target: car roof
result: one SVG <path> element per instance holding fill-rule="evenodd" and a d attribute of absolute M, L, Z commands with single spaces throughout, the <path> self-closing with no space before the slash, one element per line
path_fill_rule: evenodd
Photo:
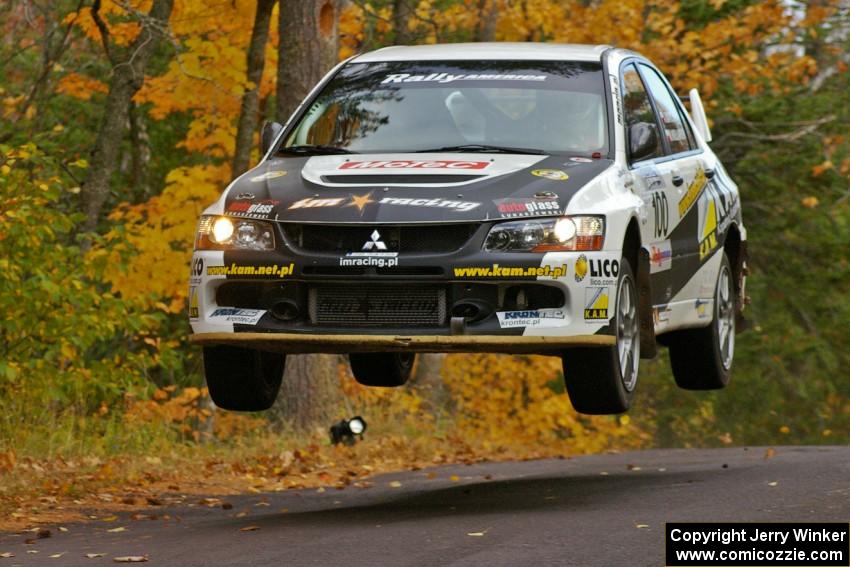
<path fill-rule="evenodd" d="M 608 45 L 597 45 L 515 42 L 482 42 L 478 43 L 463 43 L 386 47 L 354 57 L 353 62 L 427 61 L 452 60 L 538 60 L 573 61 L 600 61 L 603 53 L 612 47 Z"/>

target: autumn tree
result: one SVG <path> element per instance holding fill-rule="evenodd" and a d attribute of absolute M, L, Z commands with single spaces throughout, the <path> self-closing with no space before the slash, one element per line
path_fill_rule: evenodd
<path fill-rule="evenodd" d="M 142 86 L 149 60 L 167 33 L 169 18 L 173 8 L 174 0 L 154 0 L 148 13 L 134 13 L 140 27 L 137 37 L 125 48 L 112 40 L 109 26 L 100 13 L 101 1 L 95 0 L 90 12 L 99 32 L 104 52 L 113 67 L 99 129 L 91 153 L 89 173 L 81 194 L 86 219 L 84 227 L 88 232 L 95 229 L 100 217 L 101 210 L 109 194 L 111 177 L 117 165 L 120 144 L 125 132 L 128 114 L 132 98 Z"/>

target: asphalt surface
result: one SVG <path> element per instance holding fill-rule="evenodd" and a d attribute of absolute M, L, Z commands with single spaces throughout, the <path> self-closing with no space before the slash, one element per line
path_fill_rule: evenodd
<path fill-rule="evenodd" d="M 229 565 L 300 565 L 342 566 L 471 565 L 664 566 L 663 523 L 669 521 L 850 521 L 850 447 L 777 447 L 771 458 L 764 448 L 737 448 L 706 450 L 657 450 L 566 459 L 450 466 L 377 476 L 370 488 L 311 490 L 223 497 L 233 508 L 182 507 L 150 509 L 158 520 L 132 520 L 124 513 L 118 521 L 68 525 L 67 533 L 52 529 L 52 537 L 27 545 L 23 540 L 32 535 L 0 534 L 0 552 L 14 552 L 15 558 L 0 559 L 0 567 L 15 565 L 111 565 L 115 556 L 148 555 L 147 565 L 204 566 Z M 103 557 L 87 559 L 85 553 L 104 553 Z M 106 531 L 125 526 L 124 532 Z"/>

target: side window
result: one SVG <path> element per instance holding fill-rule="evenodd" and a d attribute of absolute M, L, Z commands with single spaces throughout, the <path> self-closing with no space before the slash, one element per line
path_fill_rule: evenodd
<path fill-rule="evenodd" d="M 645 65 L 641 65 L 646 84 L 652 96 L 661 119 L 663 134 L 668 142 L 672 154 L 688 151 L 695 148 L 691 144 L 692 136 L 689 136 L 688 127 L 681 114 L 679 107 L 664 82 L 655 70 Z"/>
<path fill-rule="evenodd" d="M 624 115 L 627 137 L 632 125 L 639 123 L 647 123 L 657 128 L 657 120 L 649 97 L 638 72 L 634 64 L 630 64 L 623 68 L 622 83 Z M 641 159 L 651 159 L 665 155 L 659 136 L 655 150 Z"/>

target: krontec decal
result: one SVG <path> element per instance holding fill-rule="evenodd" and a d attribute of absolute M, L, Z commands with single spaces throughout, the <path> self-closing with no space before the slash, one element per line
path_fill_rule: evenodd
<path fill-rule="evenodd" d="M 706 177 L 703 169 L 699 168 L 697 171 L 695 176 L 685 193 L 678 203 L 678 207 L 679 217 L 682 218 L 695 202 L 706 184 Z"/>
<path fill-rule="evenodd" d="M 567 272 L 567 265 L 556 266 L 508 267 L 497 264 L 487 267 L 464 267 L 454 268 L 454 277 L 540 277 L 561 278 L 566 276 Z"/>
<path fill-rule="evenodd" d="M 553 199 L 500 199 L 494 201 L 500 214 L 505 218 L 510 218 L 547 215 L 559 215 L 562 210 L 558 201 Z"/>
<path fill-rule="evenodd" d="M 272 277 L 284 278 L 294 273 L 294 264 L 282 265 L 271 265 L 259 266 L 249 265 L 247 266 L 234 263 L 228 266 L 207 266 L 207 276 L 223 275 L 228 276 L 255 277 L 274 276 Z"/>
<path fill-rule="evenodd" d="M 360 252 L 350 252 L 340 259 L 340 266 L 375 267 L 381 268 L 386 267 L 394 267 L 398 265 L 398 252 L 387 252 L 387 246 L 382 240 L 379 231 L 375 230 L 370 236 L 370 238 L 364 243 Z"/>
<path fill-rule="evenodd" d="M 392 161 L 357 161 L 345 162 L 338 167 L 342 170 L 355 169 L 470 169 L 477 170 L 484 169 L 490 165 L 490 162 L 482 161 L 438 160 L 394 160 Z"/>
<path fill-rule="evenodd" d="M 281 170 L 275 171 L 270 171 L 257 176 L 251 177 L 250 180 L 252 182 L 259 182 L 272 179 L 278 178 L 287 175 L 287 171 Z"/>
<path fill-rule="evenodd" d="M 500 328 L 531 327 L 552 327 L 561 326 L 566 318 L 566 313 L 562 310 L 545 309 L 547 310 L 531 310 L 517 311 L 497 312 Z"/>
<path fill-rule="evenodd" d="M 212 312 L 209 318 L 212 322 L 224 322 L 251 325 L 256 325 L 266 312 L 265 310 L 246 309 L 238 308 L 218 308 Z"/>
<path fill-rule="evenodd" d="M 585 321 L 590 322 L 607 321 L 609 317 L 608 315 L 609 307 L 609 294 L 608 287 L 589 287 L 585 289 L 585 302 L 584 317 Z"/>
<path fill-rule="evenodd" d="M 238 200 L 230 203 L 225 211 L 228 215 L 232 216 L 249 218 L 264 219 L 268 218 L 274 210 L 274 207 L 281 202 L 277 200 L 264 200 L 256 202 L 252 202 L 247 200 Z"/>
<path fill-rule="evenodd" d="M 379 201 L 380 204 L 441 208 L 453 209 L 457 211 L 469 211 L 478 207 L 481 204 L 478 202 L 449 200 L 437 198 L 432 199 L 418 198 L 407 198 L 385 197 Z"/>
<path fill-rule="evenodd" d="M 495 74 L 461 74 L 455 75 L 447 73 L 434 73 L 427 75 L 414 75 L 403 73 L 398 74 L 390 74 L 381 81 L 381 84 L 403 83 L 426 82 L 449 83 L 457 81 L 526 81 L 542 82 L 548 78 L 544 75 Z"/>
<path fill-rule="evenodd" d="M 531 174 L 535 176 L 540 177 L 551 180 L 560 181 L 565 181 L 569 179 L 568 174 L 561 170 L 551 169 L 537 169 L 531 171 Z"/>

